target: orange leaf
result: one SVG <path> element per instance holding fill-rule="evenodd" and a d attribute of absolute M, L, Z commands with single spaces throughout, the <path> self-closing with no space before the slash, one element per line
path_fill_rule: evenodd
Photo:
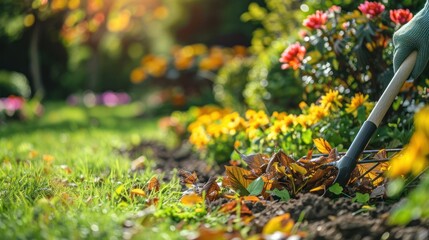
<path fill-rule="evenodd" d="M 325 140 L 322 138 L 318 138 L 313 140 L 314 143 L 319 152 L 325 154 L 329 154 L 332 148 L 330 144 Z"/>
<path fill-rule="evenodd" d="M 258 202 L 261 200 L 256 196 L 245 196 L 241 198 L 243 199 L 241 200 L 247 201 Z"/>
<path fill-rule="evenodd" d="M 321 190 L 325 191 L 326 190 L 326 186 L 324 185 L 322 185 L 311 189 L 309 192 L 314 192 L 323 191 Z"/>
<path fill-rule="evenodd" d="M 276 232 L 280 232 L 286 235 L 290 234 L 294 225 L 294 220 L 290 218 L 290 214 L 289 213 L 285 213 L 285 214 L 272 218 L 264 227 L 262 231 L 263 234 L 268 235 L 273 234 Z"/>
<path fill-rule="evenodd" d="M 145 197 L 146 195 L 146 193 L 141 189 L 132 189 L 131 192 L 130 191 L 132 197 L 137 195 L 140 196 Z"/>
<path fill-rule="evenodd" d="M 231 201 L 229 202 L 228 202 L 222 205 L 222 207 L 220 209 L 221 212 L 228 213 L 233 213 L 235 210 L 237 205 L 237 201 Z"/>
<path fill-rule="evenodd" d="M 218 230 L 210 229 L 206 227 L 203 226 L 199 228 L 198 233 L 198 238 L 197 236 L 196 240 L 204 240 L 221 239 L 226 239 L 225 236 L 226 231 L 224 230 Z"/>
<path fill-rule="evenodd" d="M 199 195 L 195 194 L 190 194 L 188 195 L 184 195 L 180 200 L 181 203 L 188 206 L 193 206 L 200 203 L 203 203 L 203 200 Z"/>
<path fill-rule="evenodd" d="M 151 178 L 148 184 L 148 191 L 155 191 L 155 192 L 159 191 L 160 185 L 158 180 L 156 176 L 155 176 Z"/>

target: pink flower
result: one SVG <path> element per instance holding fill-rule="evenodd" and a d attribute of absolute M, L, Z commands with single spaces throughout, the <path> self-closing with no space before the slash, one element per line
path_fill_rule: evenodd
<path fill-rule="evenodd" d="M 379 15 L 384 11 L 385 7 L 383 4 L 376 2 L 371 2 L 365 1 L 364 3 L 360 4 L 358 8 L 362 13 L 367 15 L 369 18 L 373 18 Z"/>
<path fill-rule="evenodd" d="M 21 97 L 11 95 L 6 98 L 1 98 L 0 101 L 0 111 L 5 110 L 6 114 L 10 116 L 11 116 L 17 111 L 22 109 L 25 100 Z"/>
<path fill-rule="evenodd" d="M 308 16 L 303 22 L 303 25 L 311 29 L 319 29 L 326 23 L 328 16 L 327 14 L 321 11 L 316 11 L 316 13 Z"/>
<path fill-rule="evenodd" d="M 412 19 L 413 15 L 408 9 L 398 9 L 396 10 L 390 10 L 390 19 L 396 24 L 402 25 L 408 22 Z"/>
<path fill-rule="evenodd" d="M 283 69 L 287 69 L 291 67 L 295 70 L 299 68 L 301 65 L 305 55 L 306 51 L 305 47 L 301 45 L 297 42 L 297 43 L 290 45 L 282 54 L 280 59 L 279 60 L 282 64 L 281 68 Z"/>

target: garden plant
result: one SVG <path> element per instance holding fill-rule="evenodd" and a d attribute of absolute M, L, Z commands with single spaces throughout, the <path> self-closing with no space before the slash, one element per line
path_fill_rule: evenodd
<path fill-rule="evenodd" d="M 29 1 L 3 1 L 0 5 L 0 44 L 4 57 L 0 59 L 0 236 L 5 239 L 350 239 L 427 239 L 429 235 L 429 146 L 428 71 L 406 82 L 351 173 L 350 180 L 344 185 L 334 183 L 338 172 L 334 165 L 343 156 L 394 74 L 394 53 L 393 34 L 413 19 L 426 1 L 320 1 L 261 0 L 231 1 L 207 0 L 148 0 L 140 1 L 33 0 Z"/>

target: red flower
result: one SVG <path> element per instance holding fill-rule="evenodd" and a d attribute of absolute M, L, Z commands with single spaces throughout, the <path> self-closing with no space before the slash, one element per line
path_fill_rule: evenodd
<path fill-rule="evenodd" d="M 295 70 L 299 68 L 301 65 L 302 61 L 304 58 L 306 51 L 305 47 L 300 45 L 297 41 L 297 43 L 290 45 L 282 54 L 280 59 L 279 60 L 282 64 L 281 68 L 283 69 L 287 69 L 291 67 Z"/>
<path fill-rule="evenodd" d="M 365 1 L 364 3 L 360 4 L 358 8 L 361 12 L 365 14 L 370 18 L 376 17 L 384 11 L 385 7 L 383 4 L 376 2 L 371 2 Z"/>
<path fill-rule="evenodd" d="M 303 25 L 311 29 L 320 29 L 326 22 L 328 17 L 327 14 L 321 11 L 316 11 L 316 13 L 308 16 L 303 22 Z"/>
<path fill-rule="evenodd" d="M 395 10 L 390 10 L 390 18 L 393 22 L 397 24 L 402 25 L 408 22 L 412 19 L 413 15 L 408 9 L 399 9 Z"/>

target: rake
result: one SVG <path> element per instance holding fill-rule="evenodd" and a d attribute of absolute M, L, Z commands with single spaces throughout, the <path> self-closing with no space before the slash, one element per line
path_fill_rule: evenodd
<path fill-rule="evenodd" d="M 377 129 L 383 118 L 399 92 L 402 86 L 409 76 L 415 64 L 417 56 L 417 52 L 415 51 L 409 55 L 401 65 L 396 73 L 371 112 L 369 116 L 360 129 L 347 152 L 337 161 L 328 164 L 335 167 L 339 170 L 337 176 L 333 183 L 333 184 L 337 183 L 344 187 L 349 180 L 352 172 L 355 168 L 357 164 L 368 163 L 373 163 L 376 165 L 360 176 L 362 177 L 374 168 L 384 160 L 370 158 L 370 154 L 374 154 L 378 151 L 374 150 L 364 151 L 373 134 Z M 361 161 L 357 161 L 361 154 L 366 154 Z M 397 152 L 401 149 L 390 149 L 390 152 Z M 391 158 L 387 158 L 385 161 L 389 160 Z"/>

